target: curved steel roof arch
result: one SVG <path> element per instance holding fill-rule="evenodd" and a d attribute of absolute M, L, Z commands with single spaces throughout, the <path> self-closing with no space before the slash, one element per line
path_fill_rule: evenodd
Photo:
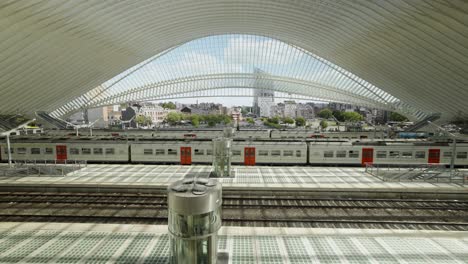
<path fill-rule="evenodd" d="M 468 113 L 468 105 L 464 102 L 468 96 L 468 23 L 468 3 L 462 0 L 344 1 L 325 1 L 311 0 L 297 1 L 241 0 L 159 1 L 111 2 L 77 0 L 73 1 L 15 1 L 0 3 L 0 112 L 32 112 L 36 110 L 52 111 L 96 87 L 129 68 L 169 48 L 200 37 L 228 33 L 252 34 L 273 37 L 313 53 L 353 73 L 399 99 L 405 104 L 425 112 L 441 112 L 444 118 L 450 118 L 460 111 Z"/>
<path fill-rule="evenodd" d="M 203 91 L 224 88 L 244 88 L 268 90 L 276 91 L 296 95 L 307 96 L 325 101 L 335 101 L 353 103 L 357 105 L 372 107 L 376 107 L 389 110 L 395 110 L 396 107 L 361 96 L 351 92 L 343 91 L 331 86 L 300 80 L 275 76 L 271 76 L 260 79 L 254 74 L 214 74 L 216 75 L 195 76 L 163 82 L 153 84 L 120 93 L 106 98 L 100 101 L 96 101 L 93 107 L 99 106 L 112 105 L 137 100 L 149 100 L 153 98 L 164 97 L 170 95 L 185 94 L 194 91 Z M 308 88 L 305 93 L 304 88 Z"/>
<path fill-rule="evenodd" d="M 66 115 L 84 107 L 89 108 L 112 104 L 119 104 L 131 101 L 147 100 L 149 98 L 163 98 L 172 93 L 188 93 L 190 89 L 194 91 L 207 90 L 219 87 L 241 87 L 258 88 L 250 81 L 260 79 L 270 80 L 271 84 L 270 90 L 281 91 L 282 87 L 287 84 L 287 93 L 321 98 L 327 101 L 338 101 L 342 102 L 347 100 L 351 103 L 376 108 L 399 110 L 397 105 L 398 99 L 351 73 L 313 54 L 302 49 L 274 39 L 261 36 L 231 34 L 212 36 L 191 41 L 173 48 L 155 56 L 131 68 L 60 108 L 53 115 Z M 180 85 L 188 83 L 191 88 L 179 91 Z M 268 89 L 267 85 L 262 84 L 261 89 Z M 284 85 L 273 85 L 273 81 Z M 316 95 L 328 91 L 327 95 Z M 215 80 L 216 85 L 212 84 L 209 80 Z M 420 117 L 411 112 L 412 117 Z"/>

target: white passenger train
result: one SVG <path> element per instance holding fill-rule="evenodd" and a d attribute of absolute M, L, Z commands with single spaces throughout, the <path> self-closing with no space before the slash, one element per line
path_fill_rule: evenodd
<path fill-rule="evenodd" d="M 435 164 L 439 163 L 446 164 L 450 163 L 452 152 L 451 144 L 412 140 L 398 141 L 387 140 L 383 141 L 354 141 L 298 140 L 294 141 L 256 140 L 234 140 L 232 148 L 232 159 L 234 163 L 247 165 L 266 164 L 286 164 L 297 165 L 301 164 L 322 165 L 350 165 L 377 164 Z M 169 140 L 149 138 L 130 139 L 113 138 L 109 137 L 103 138 L 29 138 L 12 139 L 11 146 L 12 160 L 55 160 L 59 161 L 74 160 L 93 162 L 144 163 L 166 163 L 188 165 L 194 163 L 212 163 L 212 142 L 208 140 Z M 464 167 L 468 165 L 468 143 L 458 143 L 455 155 L 455 165 Z M 0 160 L 4 162 L 8 161 L 6 142 L 0 139 Z"/>
<path fill-rule="evenodd" d="M 282 130 L 268 129 L 252 130 L 241 130 L 234 132 L 233 139 L 249 139 L 253 140 L 262 139 L 306 139 L 310 138 L 315 139 L 348 139 L 352 140 L 369 139 L 385 139 L 384 132 L 363 131 L 359 132 L 316 132 L 312 130 Z M 223 130 L 219 129 L 196 129 L 190 130 L 172 129 L 150 130 L 137 129 L 123 130 L 93 129 L 93 136 L 104 136 L 125 137 L 140 138 L 173 139 L 212 139 L 223 135 Z M 50 130 L 45 133 L 50 136 L 76 136 L 75 130 Z M 84 136 L 90 136 L 90 131 L 86 129 L 79 130 L 79 135 Z"/>

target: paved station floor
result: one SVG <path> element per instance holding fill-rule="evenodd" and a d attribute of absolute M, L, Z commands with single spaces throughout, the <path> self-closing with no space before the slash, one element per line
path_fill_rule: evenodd
<path fill-rule="evenodd" d="M 468 232 L 426 231 L 391 230 L 339 229 L 270 228 L 237 227 L 223 227 L 219 232 L 218 251 L 228 252 L 230 256 L 229 263 L 367 263 L 468 263 Z M 169 253 L 169 237 L 166 226 L 144 225 L 41 223 L 28 223 L 6 222 L 0 224 L 0 263 L 154 263 L 168 263 Z"/>
<path fill-rule="evenodd" d="M 438 192 L 447 191 L 468 192 L 468 185 L 461 186 L 456 184 L 446 183 L 404 182 L 384 182 L 368 173 L 366 173 L 364 168 L 356 167 L 343 167 L 273 166 L 233 166 L 235 177 L 220 179 L 224 187 L 252 188 L 257 187 L 265 187 L 282 189 L 287 188 L 330 189 L 330 190 L 343 189 L 353 190 L 366 189 L 387 190 L 391 189 L 406 190 L 424 190 Z M 154 186 L 166 186 L 172 182 L 182 178 L 187 174 L 198 175 L 206 175 L 211 170 L 211 166 L 203 165 L 182 166 L 178 165 L 160 165 L 108 164 L 91 164 L 86 167 L 63 176 L 8 176 L 0 177 L 0 184 L 36 184 L 55 185 L 60 184 L 93 185 L 141 186 L 149 187 Z"/>

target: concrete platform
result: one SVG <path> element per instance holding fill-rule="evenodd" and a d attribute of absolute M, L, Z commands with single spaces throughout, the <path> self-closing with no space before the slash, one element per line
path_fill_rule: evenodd
<path fill-rule="evenodd" d="M 272 228 L 224 227 L 219 231 L 220 239 L 218 245 L 219 252 L 229 252 L 230 258 L 229 263 L 359 263 L 468 263 L 468 232 L 426 231 L 390 230 Z M 29 223 L 6 222 L 0 224 L 0 263 L 168 263 L 169 237 L 167 233 L 167 226 L 100 224 Z"/>
<path fill-rule="evenodd" d="M 352 167 L 279 167 L 256 166 L 252 167 L 240 166 L 233 166 L 236 178 L 228 178 L 220 179 L 223 185 L 223 190 L 239 190 L 255 192 L 259 190 L 280 191 L 297 191 L 320 192 L 322 196 L 327 193 L 335 195 L 368 194 L 369 198 L 373 198 L 372 193 L 388 194 L 387 198 L 394 197 L 400 197 L 410 193 L 425 194 L 430 198 L 445 198 L 468 199 L 468 185 L 462 185 L 444 183 L 406 182 L 385 182 L 365 172 L 364 168 Z M 0 177 L 0 186 L 5 189 L 22 187 L 26 190 L 35 190 L 39 191 L 43 188 L 53 191 L 59 188 L 73 188 L 85 191 L 94 189 L 102 191 L 131 190 L 135 192 L 150 192 L 155 189 L 165 189 L 168 184 L 183 177 L 188 174 L 197 175 L 206 175 L 212 167 L 199 165 L 189 166 L 165 165 L 97 165 L 93 164 L 64 176 L 44 176 Z"/>

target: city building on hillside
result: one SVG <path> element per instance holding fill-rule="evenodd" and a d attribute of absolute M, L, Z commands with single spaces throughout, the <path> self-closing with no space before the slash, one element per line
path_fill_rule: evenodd
<path fill-rule="evenodd" d="M 330 104 L 329 102 L 328 108 L 333 111 L 333 110 L 344 111 L 354 111 L 354 106 L 350 104 L 337 103 L 331 102 Z"/>
<path fill-rule="evenodd" d="M 216 114 L 227 114 L 228 112 L 226 106 L 225 108 L 222 104 L 208 103 L 204 103 L 206 102 L 202 103 L 192 104 L 189 106 L 184 106 L 181 110 L 181 112 L 189 114 L 197 114 L 201 115 Z"/>
<path fill-rule="evenodd" d="M 163 122 L 167 116 L 169 112 L 175 111 L 174 110 L 163 108 L 162 106 L 154 104 L 145 104 L 143 105 L 142 105 L 139 111 L 139 114 L 150 118 L 152 122 L 153 125 L 157 125 Z"/>
<path fill-rule="evenodd" d="M 283 103 L 278 103 L 277 105 L 273 105 L 271 108 L 271 116 L 278 116 L 283 117 L 284 115 L 285 108 L 285 104 Z"/>
<path fill-rule="evenodd" d="M 242 108 L 240 107 L 234 107 L 230 108 L 227 114 L 233 118 L 233 120 L 242 121 L 243 118 L 242 113 Z"/>
<path fill-rule="evenodd" d="M 120 111 L 118 111 L 118 106 L 105 106 L 103 107 L 93 108 L 78 112 L 70 116 L 68 119 L 69 122 L 76 125 L 81 125 L 90 123 L 94 123 L 93 127 L 98 128 L 107 128 L 108 124 L 113 124 L 115 121 L 120 119 L 121 115 Z M 117 107 L 117 111 L 113 111 L 116 109 Z"/>
<path fill-rule="evenodd" d="M 257 68 L 253 71 L 257 78 L 254 80 L 254 84 L 255 90 L 254 88 L 253 112 L 256 116 L 267 117 L 272 117 L 271 108 L 275 105 L 274 100 L 274 91 L 264 88 L 269 87 L 273 88 L 274 84 L 272 80 L 268 80 L 268 78 L 265 78 L 269 75 L 267 73 Z"/>
<path fill-rule="evenodd" d="M 306 119 L 313 119 L 315 116 L 314 108 L 313 104 L 306 103 L 308 104 L 299 103 L 298 105 L 297 103 L 296 113 L 296 117 L 302 117 Z"/>
<path fill-rule="evenodd" d="M 284 109 L 284 113 L 283 117 L 285 117 L 296 118 L 296 114 L 297 106 L 296 102 L 292 100 L 286 100 L 288 101 L 284 101 L 284 105 L 285 105 Z"/>
<path fill-rule="evenodd" d="M 181 108 L 180 111 L 181 112 L 186 114 L 190 114 L 192 113 L 192 109 L 186 106 L 185 106 Z"/>
<path fill-rule="evenodd" d="M 121 118 L 122 122 L 122 127 L 130 127 L 135 128 L 137 127 L 135 119 L 138 112 L 138 107 L 134 106 L 128 106 L 128 107 L 122 110 Z"/>
<path fill-rule="evenodd" d="M 267 90 L 261 89 L 262 90 L 256 89 L 254 91 L 254 97 L 253 108 L 254 112 L 257 116 L 266 117 L 271 117 L 272 115 L 271 111 L 271 107 L 274 106 L 274 91 Z"/>

